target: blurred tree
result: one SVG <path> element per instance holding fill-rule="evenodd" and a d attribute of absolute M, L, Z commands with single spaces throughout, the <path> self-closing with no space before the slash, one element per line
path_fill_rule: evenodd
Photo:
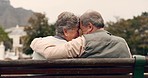
<path fill-rule="evenodd" d="M 4 30 L 1 25 L 0 27 L 0 42 L 2 42 L 9 39 L 8 35 Z"/>
<path fill-rule="evenodd" d="M 38 13 L 34 13 L 34 17 L 33 15 L 28 21 L 30 25 L 31 26 L 27 26 L 26 25 L 25 30 L 27 34 L 27 36 L 22 37 L 24 41 L 23 46 L 23 52 L 27 54 L 32 54 L 33 51 L 32 50 L 30 47 L 30 44 L 33 39 L 39 37 L 43 37 L 53 35 L 55 35 L 55 28 L 53 23 L 53 25 L 49 25 L 48 23 L 48 19 L 46 18 L 45 14 Z"/>
<path fill-rule="evenodd" d="M 5 51 L 10 50 L 11 52 L 13 45 L 13 39 L 9 38 L 9 39 L 4 40 Z"/>
<path fill-rule="evenodd" d="M 1 25 L 0 28 L 0 44 L 2 41 L 5 47 L 5 51 L 9 49 L 11 50 L 12 48 L 12 38 L 11 40 L 8 36 L 8 32 L 7 34 L 2 27 Z"/>
<path fill-rule="evenodd" d="M 134 15 L 133 19 L 129 19 L 127 20 L 121 19 L 116 22 L 107 22 L 107 27 L 106 29 L 113 34 L 116 35 L 123 37 L 127 42 L 128 43 L 132 53 L 133 54 L 147 55 L 148 49 L 148 14 L 147 12 L 143 12 L 141 15 L 136 17 Z"/>

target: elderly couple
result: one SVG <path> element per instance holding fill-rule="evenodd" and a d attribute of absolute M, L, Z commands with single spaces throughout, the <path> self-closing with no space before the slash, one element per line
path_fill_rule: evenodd
<path fill-rule="evenodd" d="M 104 30 L 104 22 L 102 17 L 99 12 L 95 11 L 88 11 L 86 12 L 78 18 L 77 16 L 70 12 L 64 12 L 59 15 L 57 20 L 56 23 L 56 35 L 54 36 L 50 36 L 42 38 L 35 38 L 32 42 L 30 46 L 34 51 L 33 55 L 33 59 L 41 60 L 44 59 L 55 59 L 60 58 L 58 59 L 67 58 L 131 58 L 132 56 L 129 48 L 126 42 L 123 38 L 115 36 L 108 32 L 109 31 Z"/>

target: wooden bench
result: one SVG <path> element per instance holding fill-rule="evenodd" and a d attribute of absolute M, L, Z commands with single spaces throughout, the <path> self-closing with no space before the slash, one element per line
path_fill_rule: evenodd
<path fill-rule="evenodd" d="M 148 78 L 148 74 L 147 76 L 148 70 L 148 58 L 146 57 L 138 57 L 134 58 L 88 58 L 90 59 L 84 58 L 66 59 L 62 59 L 44 60 L 23 60 L 5 61 L 0 60 L 0 73 L 2 78 Z M 38 75 L 41 74 L 43 75 Z"/>

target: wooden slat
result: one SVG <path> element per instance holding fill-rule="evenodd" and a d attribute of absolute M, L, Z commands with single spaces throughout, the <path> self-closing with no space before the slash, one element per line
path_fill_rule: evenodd
<path fill-rule="evenodd" d="M 130 75 L 124 76 L 126 75 L 119 75 L 121 76 L 115 75 L 117 76 L 113 75 L 108 75 L 110 76 L 39 76 L 29 77 L 19 76 L 21 77 L 16 76 L 10 77 L 9 78 L 132 78 L 132 76 Z M 9 77 L 4 76 L 6 77 L 3 76 L 3 78 L 7 78 Z M 146 78 L 146 77 L 145 76 L 145 78 Z"/>
<path fill-rule="evenodd" d="M 27 74 L 48 74 L 48 76 L 43 76 L 33 77 L 36 78 L 73 78 L 132 78 L 132 75 L 126 75 L 129 73 L 133 73 L 135 60 L 134 58 L 97 58 L 85 59 L 80 58 L 76 59 L 61 59 L 43 60 L 23 60 L 5 61 L 0 60 L 0 72 L 2 76 L 2 77 L 7 78 L 22 78 L 22 74 L 23 75 L 27 76 Z M 146 65 L 144 69 L 145 73 L 148 73 L 148 60 L 146 57 Z M 145 78 L 148 78 L 147 74 L 145 74 Z M 17 75 L 15 74 L 19 74 L 21 76 L 17 77 Z M 25 77 L 23 76 L 23 78 L 27 78 Z M 6 76 L 7 74 L 7 77 L 3 77 Z"/>
<path fill-rule="evenodd" d="M 4 66 L 6 67 L 7 66 L 9 67 L 11 64 L 11 67 L 22 66 L 36 66 L 34 67 L 43 66 L 43 67 L 48 66 L 48 67 L 51 66 L 66 66 L 64 65 L 69 66 L 117 66 L 121 65 L 119 66 L 133 65 L 135 61 L 134 60 L 136 59 L 132 58 L 131 59 L 127 58 L 123 58 L 125 59 L 121 58 L 108 58 L 110 59 L 106 58 L 98 58 L 94 59 L 96 58 L 93 58 L 89 59 L 62 59 L 46 60 L 22 60 L 6 61 L 0 61 L 0 65 L 1 67 Z"/>
<path fill-rule="evenodd" d="M 129 73 L 133 72 L 133 69 L 131 68 L 61 68 L 59 69 L 55 68 L 51 68 L 49 69 L 20 69 L 22 70 L 18 69 L 1 69 L 2 73 L 1 71 L 1 74 L 32 74 L 30 73 L 35 74 L 35 73 L 38 74 L 40 73 L 44 74 L 42 73 L 46 74 L 55 75 L 60 75 L 58 74 L 63 75 L 80 75 L 78 74 L 82 75 L 86 74 L 84 75 L 91 74 L 89 75 L 94 74 L 92 75 L 97 74 L 118 74 Z"/>

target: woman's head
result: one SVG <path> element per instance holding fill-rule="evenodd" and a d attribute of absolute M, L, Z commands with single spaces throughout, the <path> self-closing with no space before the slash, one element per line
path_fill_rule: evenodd
<path fill-rule="evenodd" d="M 72 40 L 74 38 L 78 37 L 79 32 L 78 34 L 79 24 L 79 18 L 72 13 L 70 12 L 62 12 L 58 17 L 58 18 L 56 22 L 56 31 L 57 35 L 61 36 L 62 37 L 68 41 Z"/>

